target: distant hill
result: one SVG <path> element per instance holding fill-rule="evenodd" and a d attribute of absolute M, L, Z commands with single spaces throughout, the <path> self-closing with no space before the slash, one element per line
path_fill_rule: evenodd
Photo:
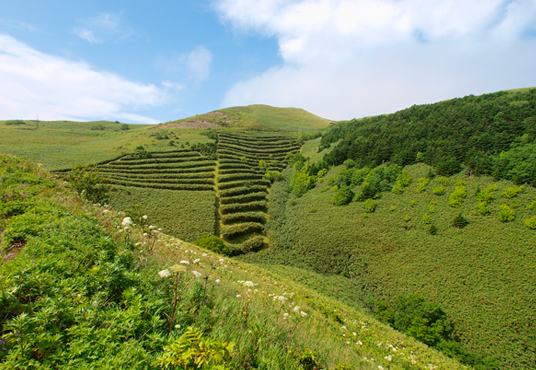
<path fill-rule="evenodd" d="M 182 128 L 195 127 L 221 127 L 280 131 L 308 131 L 328 127 L 331 121 L 317 116 L 302 109 L 296 108 L 281 108 L 264 105 L 251 105 L 249 106 L 226 108 L 162 124 L 161 126 L 165 128 L 171 128 L 178 127 Z"/>

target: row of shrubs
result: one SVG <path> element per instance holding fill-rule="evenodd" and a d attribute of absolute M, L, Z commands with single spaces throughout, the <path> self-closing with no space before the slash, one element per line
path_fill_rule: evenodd
<path fill-rule="evenodd" d="M 253 180 L 262 179 L 263 175 L 262 174 L 254 173 L 235 173 L 233 174 L 221 175 L 217 177 L 217 181 L 220 182 L 230 182 L 238 180 Z"/>
<path fill-rule="evenodd" d="M 175 179 L 179 180 L 183 179 L 208 178 L 214 178 L 215 176 L 214 172 L 197 172 L 175 173 L 152 173 L 148 174 L 142 173 L 134 173 L 126 171 L 117 172 L 113 171 L 109 171 L 110 176 L 123 177 L 128 177 L 132 179 L 140 180 L 167 179 Z"/>
<path fill-rule="evenodd" d="M 225 190 L 240 187 L 245 187 L 250 186 L 261 185 L 270 186 L 271 182 L 267 180 L 263 179 L 256 179 L 252 180 L 245 180 L 230 182 L 222 183 L 218 184 L 218 188 L 221 190 Z"/>
<path fill-rule="evenodd" d="M 250 186 L 242 186 L 220 191 L 220 196 L 223 197 L 228 197 L 233 196 L 240 195 L 253 192 L 266 191 L 268 190 L 268 186 L 264 185 L 252 185 Z"/>
<path fill-rule="evenodd" d="M 261 234 L 264 230 L 264 225 L 260 223 L 254 222 L 244 222 L 246 223 L 241 223 L 223 227 L 221 230 L 221 234 L 224 239 L 231 239 L 250 234 L 259 232 Z"/>
<path fill-rule="evenodd" d="M 181 190 L 204 191 L 214 191 L 214 185 L 208 184 L 176 184 L 172 185 L 162 184 L 154 184 L 142 183 L 130 181 L 122 181 L 113 179 L 109 179 L 109 183 L 113 185 L 129 186 L 134 187 L 148 188 L 170 190 Z"/>
<path fill-rule="evenodd" d="M 161 164 L 139 165 L 113 165 L 114 168 L 126 170 L 133 169 L 133 170 L 137 169 L 141 170 L 164 169 L 188 168 L 203 166 L 214 166 L 215 162 L 211 160 L 205 160 L 197 162 L 195 161 L 185 162 L 178 162 L 171 164 Z"/>
<path fill-rule="evenodd" d="M 143 169 L 122 169 L 119 171 L 114 168 L 103 166 L 102 167 L 98 167 L 98 171 L 105 174 L 108 173 L 117 173 L 140 174 L 152 174 L 156 175 L 163 174 L 180 174 L 199 173 L 197 174 L 205 173 L 209 173 L 213 175 L 214 166 L 191 167 L 185 168 L 177 168 L 165 169 L 167 168 L 159 169 L 153 169 L 149 172 Z"/>
<path fill-rule="evenodd" d="M 279 160 L 284 160 L 286 155 L 287 154 L 279 154 L 270 156 L 269 154 L 262 153 L 256 154 L 247 152 L 243 152 L 235 151 L 223 148 L 218 150 L 218 154 L 225 154 L 233 156 L 240 158 L 245 157 L 248 159 L 250 158 L 253 160 L 260 160 L 258 159 L 270 160 L 274 159 Z"/>
<path fill-rule="evenodd" d="M 240 212 L 238 213 L 227 214 L 222 216 L 222 223 L 227 225 L 236 223 L 241 222 L 251 222 L 266 223 L 266 215 L 261 212 Z"/>
<path fill-rule="evenodd" d="M 220 202 L 223 204 L 241 203 L 245 203 L 253 201 L 262 200 L 266 199 L 266 198 L 268 194 L 265 192 L 258 192 L 256 193 L 248 193 L 241 195 L 226 197 L 220 197 Z"/>
<path fill-rule="evenodd" d="M 118 161 L 108 163 L 112 166 L 116 166 L 127 165 L 131 166 L 136 165 L 142 165 L 164 163 L 176 163 L 187 162 L 206 161 L 208 158 L 199 155 L 195 156 L 189 156 L 177 158 L 163 158 L 157 159 L 153 158 L 141 159 L 130 159 L 128 160 L 122 159 Z"/>
<path fill-rule="evenodd" d="M 267 148 L 263 145 L 259 145 L 255 147 L 250 148 L 242 146 L 226 143 L 220 143 L 218 148 L 226 149 L 224 148 L 237 150 L 243 152 L 247 152 L 255 154 L 260 153 L 274 154 L 275 153 L 282 153 L 286 155 L 288 152 L 297 150 L 299 148 L 288 146 L 290 145 L 271 148 Z"/>
<path fill-rule="evenodd" d="M 153 184 L 209 184 L 214 187 L 214 183 L 213 179 L 207 178 L 193 178 L 171 179 L 163 179 L 159 178 L 151 179 L 140 179 L 135 177 L 123 176 L 112 175 L 109 180 L 124 181 L 135 181 L 139 183 L 143 183 L 148 185 Z"/>
<path fill-rule="evenodd" d="M 154 160 L 159 160 L 169 158 L 181 158 L 196 157 L 200 157 L 199 153 L 194 151 L 188 150 L 183 150 L 185 151 L 177 152 L 165 152 L 157 153 L 151 152 L 150 154 L 150 158 Z M 140 161 L 140 159 L 135 157 L 124 156 L 126 157 L 121 160 L 126 161 L 130 161 L 134 162 L 136 161 Z"/>
<path fill-rule="evenodd" d="M 223 169 L 219 169 L 219 174 L 222 175 L 239 173 L 243 173 L 258 174 L 263 175 L 264 172 L 261 170 L 249 167 L 247 168 L 235 168 Z"/>
<path fill-rule="evenodd" d="M 222 215 L 233 213 L 243 212 L 250 211 L 260 211 L 264 212 L 267 208 L 267 201 L 253 201 L 255 202 L 246 203 L 226 204 L 221 206 L 220 209 Z"/>

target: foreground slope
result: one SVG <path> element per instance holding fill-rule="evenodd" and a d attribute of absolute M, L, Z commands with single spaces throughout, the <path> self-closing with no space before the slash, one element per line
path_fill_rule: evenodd
<path fill-rule="evenodd" d="M 159 232 L 142 217 L 134 224 L 119 213 L 82 202 L 48 174 L 22 159 L 1 155 L 0 160 L 0 226 L 2 230 L 0 269 L 2 292 L 0 300 L 0 367 L 5 368 L 52 368 L 61 369 L 84 368 L 121 369 L 176 368 L 213 368 L 218 364 L 227 369 L 297 369 L 323 366 L 329 369 L 411 369 L 463 369 L 459 364 L 381 324 L 360 312 L 337 303 L 257 267 L 220 257 Z M 193 361 L 207 361 L 198 366 Z"/>

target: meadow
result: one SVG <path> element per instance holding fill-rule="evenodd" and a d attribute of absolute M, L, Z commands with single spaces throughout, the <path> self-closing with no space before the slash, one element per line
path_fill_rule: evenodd
<path fill-rule="evenodd" d="M 0 225 L 2 229 L 0 271 L 2 278 L 2 295 L 0 301 L 0 363 L 3 368 L 74 368 L 131 369 L 163 368 L 214 369 L 347 369 L 465 369 L 462 365 L 360 312 L 255 266 L 220 256 L 158 231 L 150 217 L 132 220 L 112 208 L 92 205 L 36 165 L 16 157 L 0 155 Z"/>
<path fill-rule="evenodd" d="M 377 300 L 392 302 L 400 295 L 419 294 L 440 305 L 454 321 L 457 336 L 466 347 L 482 356 L 498 359 L 504 368 L 532 367 L 536 343 L 532 341 L 534 305 L 533 284 L 536 278 L 534 266 L 536 238 L 535 231 L 525 225 L 524 220 L 535 216 L 536 191 L 529 186 L 512 198 L 503 195 L 506 189 L 515 188 L 513 183 L 505 180 L 498 181 L 486 176 L 469 178 L 461 173 L 444 180 L 439 177 L 430 179 L 424 191 L 417 192 L 419 185 L 418 178 L 425 178 L 429 172 L 430 166 L 420 164 L 406 167 L 413 181 L 402 193 L 382 192 L 380 197 L 374 200 L 377 208 L 372 212 L 366 212 L 363 202 L 353 201 L 345 206 L 335 206 L 332 201 L 335 191 L 329 180 L 338 176 L 341 166 L 332 168 L 319 184 L 300 198 L 286 192 L 292 170 L 285 171 L 287 181 L 275 184 L 271 194 L 279 192 L 280 196 L 271 198 L 270 209 L 272 213 L 266 227 L 271 247 L 257 254 L 243 257 L 245 261 L 274 266 L 269 269 L 278 270 L 280 264 L 289 265 L 305 284 L 314 287 L 320 279 L 315 274 L 327 275 L 331 280 L 338 276 L 350 280 L 344 284 L 352 292 L 344 291 L 336 294 L 342 300 L 373 311 Z M 482 215 L 475 194 L 495 184 L 497 188 L 488 204 L 489 214 Z M 459 207 L 448 206 L 450 196 L 461 179 L 466 187 L 466 196 Z M 511 222 L 500 222 L 499 217 L 503 204 L 508 206 L 517 214 Z M 461 213 L 468 223 L 464 228 L 453 227 L 453 221 Z M 432 191 L 437 187 L 444 187 L 443 195 L 437 195 Z M 433 236 L 430 231 L 432 224 L 437 229 Z"/>

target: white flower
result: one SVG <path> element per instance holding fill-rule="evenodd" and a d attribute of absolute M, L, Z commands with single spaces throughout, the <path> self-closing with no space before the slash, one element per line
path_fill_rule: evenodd
<path fill-rule="evenodd" d="M 222 258 L 220 258 L 219 261 L 220 263 L 224 263 L 224 259 Z"/>
<path fill-rule="evenodd" d="M 341 329 L 342 330 L 347 330 L 346 326 L 342 326 Z"/>
<path fill-rule="evenodd" d="M 162 229 L 160 228 L 158 228 L 158 231 L 162 231 Z"/>
<path fill-rule="evenodd" d="M 148 236 L 148 233 L 143 233 L 143 236 Z"/>
<path fill-rule="evenodd" d="M 383 370 L 384 368 L 380 365 L 378 365 L 378 368 L 379 370 Z"/>
<path fill-rule="evenodd" d="M 285 319 L 290 315 L 288 313 L 284 313 L 283 316 L 284 320 Z"/>
<path fill-rule="evenodd" d="M 352 331 L 353 336 L 357 336 L 357 333 L 353 332 Z"/>
<path fill-rule="evenodd" d="M 360 345 L 364 345 L 363 344 L 361 341 L 357 341 L 356 344 Z"/>
<path fill-rule="evenodd" d="M 203 257 L 207 257 L 209 255 L 207 253 L 203 253 L 202 255 Z"/>
<path fill-rule="evenodd" d="M 188 265 L 190 264 L 189 261 L 183 260 L 182 259 L 179 263 L 181 264 Z"/>
<path fill-rule="evenodd" d="M 196 259 L 192 262 L 195 264 L 196 264 L 201 261 L 200 259 Z"/>
<path fill-rule="evenodd" d="M 125 217 L 122 222 L 122 226 L 128 226 L 133 224 L 131 223 L 133 223 L 131 218 L 129 217 Z"/>
<path fill-rule="evenodd" d="M 249 281 L 245 281 L 244 283 L 243 281 L 243 285 L 246 287 L 255 287 L 257 284 L 252 283 L 254 282 Z"/>
<path fill-rule="evenodd" d="M 198 277 L 198 279 L 202 277 L 203 275 L 200 273 L 194 270 L 192 272 L 197 279 Z"/>
<path fill-rule="evenodd" d="M 306 317 L 307 315 L 307 313 L 303 311 L 300 312 L 300 313 L 302 317 Z"/>
<path fill-rule="evenodd" d="M 299 306 L 295 306 L 293 310 L 296 314 L 299 314 L 300 313 L 300 309 Z"/>
<path fill-rule="evenodd" d="M 142 219 L 147 220 L 148 218 L 148 216 L 147 215 L 143 215 L 142 218 Z"/>
<path fill-rule="evenodd" d="M 152 225 L 150 225 L 149 228 L 151 230 L 155 229 L 156 227 Z"/>
<path fill-rule="evenodd" d="M 104 211 L 103 209 L 103 214 L 105 214 L 109 212 L 109 210 L 105 209 Z"/>
<path fill-rule="evenodd" d="M 283 296 L 275 296 L 274 295 L 273 300 L 277 300 L 283 303 L 287 300 L 287 298 Z"/>
<path fill-rule="evenodd" d="M 215 282 L 216 284 L 220 284 L 221 282 L 221 280 L 220 279 L 216 279 Z"/>
<path fill-rule="evenodd" d="M 170 270 L 166 269 L 161 271 L 157 274 L 162 278 L 166 278 L 170 276 L 171 276 Z"/>
<path fill-rule="evenodd" d="M 391 362 L 392 360 L 392 355 L 389 355 L 384 357 L 387 361 Z"/>
<path fill-rule="evenodd" d="M 242 295 L 238 294 L 237 293 L 236 298 L 240 298 L 241 296 Z"/>

